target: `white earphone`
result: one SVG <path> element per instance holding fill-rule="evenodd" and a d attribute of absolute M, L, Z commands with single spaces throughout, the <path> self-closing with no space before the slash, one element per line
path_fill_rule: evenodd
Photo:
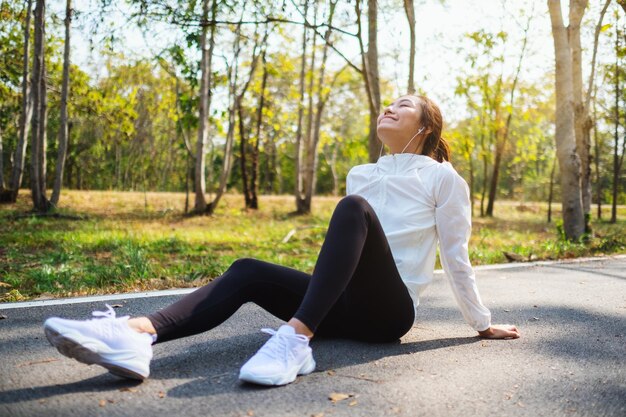
<path fill-rule="evenodd" d="M 421 133 L 425 128 L 423 125 L 418 131 L 408 142 L 404 148 L 400 153 L 404 153 L 404 152 L 409 145 L 415 137 Z M 382 155 L 382 151 L 384 147 L 384 142 L 383 144 L 381 140 L 381 146 L 379 155 L 379 159 Z"/>

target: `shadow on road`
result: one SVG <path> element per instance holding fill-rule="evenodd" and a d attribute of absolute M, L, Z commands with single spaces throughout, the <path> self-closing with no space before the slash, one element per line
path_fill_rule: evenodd
<path fill-rule="evenodd" d="M 26 388 L 11 390 L 0 392 L 0 404 L 16 403 L 27 400 L 38 400 L 71 393 L 104 392 L 114 392 L 126 388 L 131 388 L 141 384 L 141 382 L 124 379 L 114 378 L 107 374 L 103 374 L 95 377 L 66 384 L 57 384 L 32 388 Z"/>

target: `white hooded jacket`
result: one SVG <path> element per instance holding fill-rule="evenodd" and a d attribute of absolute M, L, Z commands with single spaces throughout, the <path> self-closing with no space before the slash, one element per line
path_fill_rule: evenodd
<path fill-rule="evenodd" d="M 368 201 L 375 211 L 386 235 L 398 270 L 411 295 L 416 311 L 421 293 L 433 279 L 437 242 L 439 241 L 441 262 L 463 316 L 470 326 L 479 332 L 490 327 L 491 319 L 490 311 L 482 304 L 475 280 L 475 275 L 469 260 L 468 243 L 471 232 L 471 210 L 467 183 L 454 169 L 449 162 L 440 163 L 428 156 L 409 153 L 400 153 L 382 156 L 377 162 L 355 166 L 349 171 L 346 181 L 346 193 L 360 195 Z"/>

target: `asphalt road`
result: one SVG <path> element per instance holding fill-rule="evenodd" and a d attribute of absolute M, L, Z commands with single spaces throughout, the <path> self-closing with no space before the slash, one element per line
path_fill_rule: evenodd
<path fill-rule="evenodd" d="M 318 366 L 317 371 L 285 387 L 266 388 L 238 382 L 237 375 L 240 365 L 261 346 L 267 336 L 259 331 L 260 327 L 277 326 L 281 323 L 254 305 L 247 305 L 220 327 L 200 335 L 157 345 L 149 379 L 139 384 L 118 379 L 99 367 L 84 365 L 61 356 L 46 340 L 40 325 L 50 315 L 87 319 L 93 309 L 104 309 L 104 302 L 96 302 L 8 309 L 0 304 L 0 347 L 0 416 L 222 416 L 547 416 L 626 416 L 626 256 L 579 262 L 525 265 L 514 268 L 477 270 L 478 283 L 484 303 L 490 308 L 495 323 L 516 323 L 523 334 L 519 340 L 489 341 L 479 339 L 462 320 L 445 279 L 439 274 L 424 298 L 419 313 L 419 324 L 396 344 L 370 344 L 341 340 L 313 340 L 312 347 Z M 139 315 L 161 308 L 181 296 L 169 296 L 108 301 L 119 305 L 118 315 Z M 334 402 L 328 398 L 331 393 L 348 394 L 350 398 Z"/>

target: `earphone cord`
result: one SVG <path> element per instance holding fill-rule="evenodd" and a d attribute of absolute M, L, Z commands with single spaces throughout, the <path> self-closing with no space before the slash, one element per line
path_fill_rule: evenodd
<path fill-rule="evenodd" d="M 422 128 L 409 140 L 403 149 L 400 153 L 404 153 L 404 152 L 409 145 L 416 136 L 420 134 L 423 130 L 423 128 Z M 379 154 L 379 159 L 382 155 L 382 151 L 384 147 L 384 142 L 383 144 L 381 140 L 381 146 Z"/>

